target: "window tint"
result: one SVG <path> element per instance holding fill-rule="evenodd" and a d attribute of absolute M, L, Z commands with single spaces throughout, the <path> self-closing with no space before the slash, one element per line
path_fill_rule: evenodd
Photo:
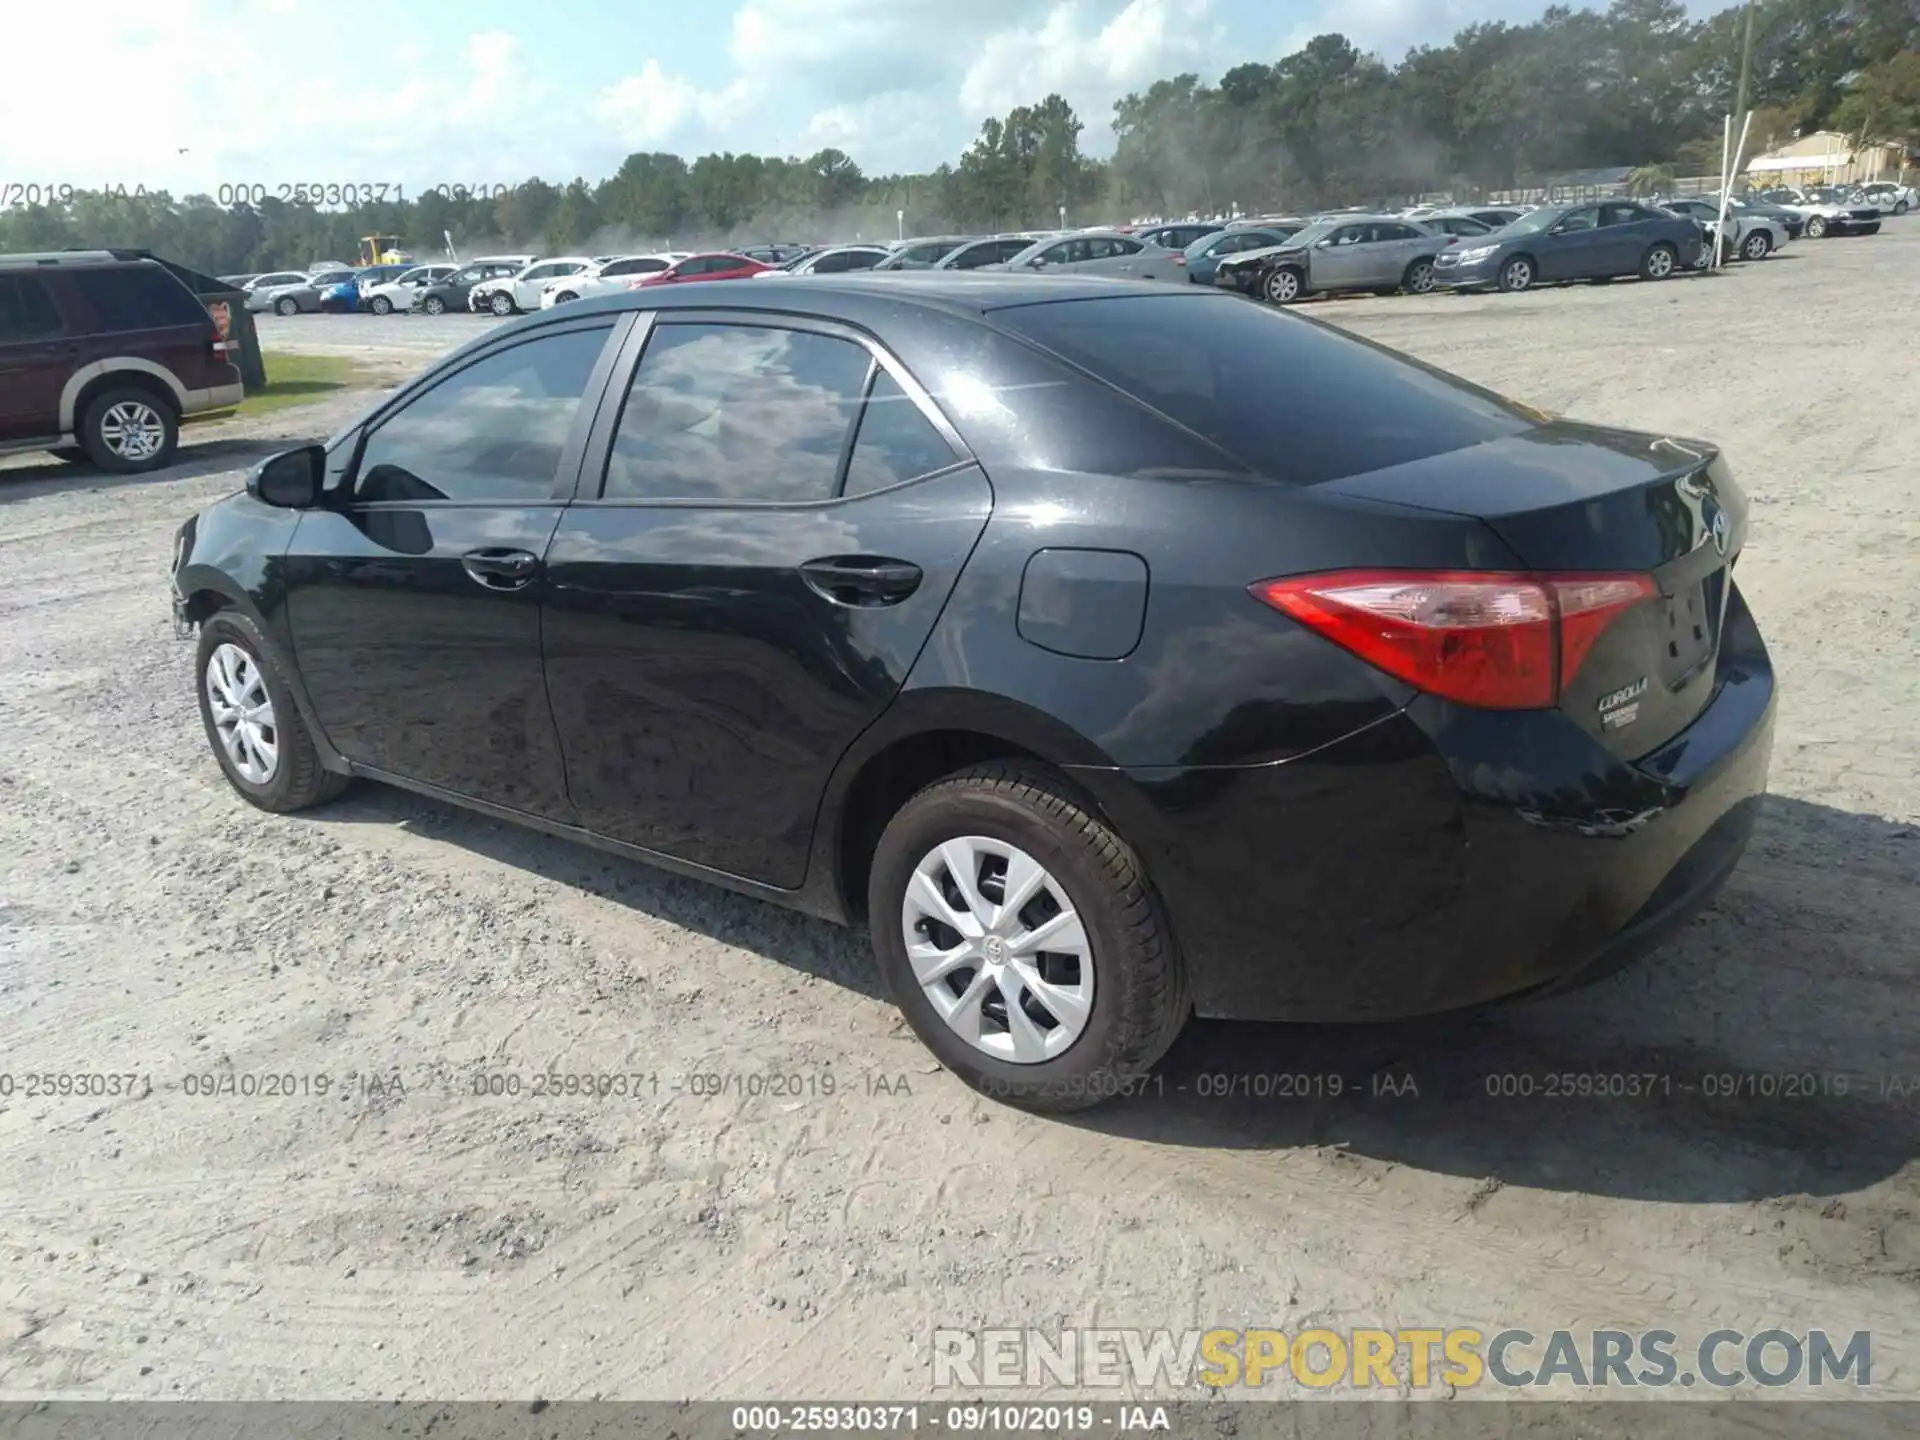
<path fill-rule="evenodd" d="M 886 370 L 880 369 L 864 406 L 844 488 L 846 495 L 856 495 L 890 486 L 945 467 L 959 458 L 936 428 Z"/>
<path fill-rule="evenodd" d="M 609 458 L 603 494 L 607 499 L 685 499 L 735 501 L 804 501 L 831 498 L 848 433 L 871 362 L 866 350 L 850 341 L 803 331 L 751 325 L 663 324 L 650 337 L 625 401 Z"/>
<path fill-rule="evenodd" d="M 1583 209 L 1569 212 L 1561 220 L 1556 228 L 1566 232 L 1588 231 L 1597 227 L 1597 212 L 1591 209 Z"/>
<path fill-rule="evenodd" d="M 385 420 L 369 435 L 359 466 L 354 498 L 363 501 L 537 503 L 551 499 L 557 465 L 584 391 L 611 329 L 610 325 L 535 338 L 472 363 L 430 389 Z"/>
<path fill-rule="evenodd" d="M 815 262 L 813 269 L 815 273 L 837 273 L 849 270 L 856 257 L 851 251 L 835 254 L 824 255 Z"/>
<path fill-rule="evenodd" d="M 1516 408 L 1487 392 L 1306 321 L 1228 297 L 1141 296 L 1017 306 L 996 311 L 996 321 L 1061 355 L 1206 438 L 1252 469 L 1278 480 L 1308 484 L 1378 469 L 1524 432 L 1532 426 Z"/>
<path fill-rule="evenodd" d="M 30 276 L 0 276 L 0 341 L 18 341 L 59 333 L 62 328 L 61 319 L 43 283 Z"/>
<path fill-rule="evenodd" d="M 153 266 L 133 265 L 109 269 L 72 271 L 73 283 L 96 314 L 99 328 L 106 330 L 126 330 L 205 323 L 209 315 L 190 291 L 169 273 Z"/>
<path fill-rule="evenodd" d="M 1362 226 L 1345 226 L 1333 233 L 1332 242 L 1335 247 L 1344 247 L 1367 242 L 1370 235 L 1370 227 Z"/>
<path fill-rule="evenodd" d="M 1141 253 L 1145 247 L 1136 240 L 1115 238 L 1106 241 L 1106 253 L 1110 258 Z"/>
<path fill-rule="evenodd" d="M 1635 205 L 1619 203 L 1602 206 L 1600 213 L 1600 225 L 1611 226 L 1631 224 L 1649 217 Z"/>

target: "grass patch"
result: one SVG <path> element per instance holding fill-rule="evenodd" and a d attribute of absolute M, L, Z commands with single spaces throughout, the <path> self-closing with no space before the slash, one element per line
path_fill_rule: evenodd
<path fill-rule="evenodd" d="M 349 357 L 266 351 L 262 356 L 268 380 L 265 389 L 247 395 L 232 414 L 239 417 L 257 415 L 320 399 L 332 393 L 371 381 L 357 361 Z"/>

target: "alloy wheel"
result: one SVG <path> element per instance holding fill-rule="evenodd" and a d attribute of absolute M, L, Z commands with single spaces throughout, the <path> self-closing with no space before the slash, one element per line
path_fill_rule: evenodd
<path fill-rule="evenodd" d="M 1279 268 L 1270 274 L 1265 285 L 1267 298 L 1274 304 L 1288 304 L 1298 297 L 1300 287 L 1299 278 L 1293 271 Z"/>
<path fill-rule="evenodd" d="M 1825 234 L 1827 226 L 1824 217 L 1815 215 L 1809 219 L 1806 226 L 1806 233 L 1809 238 L 1822 238 Z"/>
<path fill-rule="evenodd" d="M 1671 252 L 1664 248 L 1656 248 L 1647 256 L 1646 265 L 1648 277 L 1657 280 L 1668 278 L 1674 271 L 1674 258 Z"/>
<path fill-rule="evenodd" d="M 1428 294 L 1434 287 L 1434 271 L 1430 262 L 1420 261 L 1409 268 L 1405 288 L 1413 294 Z"/>
<path fill-rule="evenodd" d="M 112 405 L 102 418 L 99 429 L 101 443 L 116 456 L 131 462 L 147 460 L 160 452 L 166 442 L 166 427 L 163 419 L 153 406 L 143 401 L 127 400 Z"/>
<path fill-rule="evenodd" d="M 496 292 L 488 301 L 489 308 L 495 316 L 505 316 L 511 313 L 514 307 L 514 301 L 503 292 Z"/>
<path fill-rule="evenodd" d="M 901 917 L 908 961 L 927 1001 L 945 1024 L 972 1047 L 993 1058 L 1013 1064 L 1036 1064 L 1058 1058 L 1080 1038 L 1092 1013 L 1095 980 L 1094 959 L 1088 934 L 1065 889 L 1031 854 L 1008 842 L 974 834 L 947 840 L 919 860 L 906 889 Z"/>
<path fill-rule="evenodd" d="M 1749 261 L 1765 258 L 1772 244 L 1766 232 L 1757 231 L 1744 242 L 1744 254 Z"/>
<path fill-rule="evenodd" d="M 209 655 L 205 677 L 206 692 L 215 731 L 233 769 L 243 779 L 254 785 L 265 785 L 273 779 L 278 766 L 278 733 L 273 704 L 258 662 L 248 651 L 233 643 L 222 643 Z"/>
<path fill-rule="evenodd" d="M 422 308 L 428 315 L 438 315 L 444 312 L 446 308 L 444 300 L 437 296 L 426 299 Z"/>
<path fill-rule="evenodd" d="M 1524 259 L 1516 258 L 1508 263 L 1502 273 L 1503 287 L 1510 291 L 1523 291 L 1530 287 L 1533 280 L 1533 272 L 1530 263 Z"/>

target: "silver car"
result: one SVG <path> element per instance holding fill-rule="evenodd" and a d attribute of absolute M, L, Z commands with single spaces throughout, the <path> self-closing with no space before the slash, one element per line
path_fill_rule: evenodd
<path fill-rule="evenodd" d="M 1434 288 L 1433 260 L 1454 238 L 1421 223 L 1393 216 L 1344 214 L 1320 220 L 1292 236 L 1286 245 L 1233 257 L 1216 271 L 1216 284 L 1237 287 L 1276 304 L 1288 304 L 1310 294 L 1356 291 L 1427 293 Z"/>
<path fill-rule="evenodd" d="M 1158 280 L 1171 283 L 1188 284 L 1183 253 L 1147 243 L 1120 231 L 1090 230 L 1070 235 L 1039 240 L 1000 264 L 979 267 L 984 270 L 1033 271 L 1079 275 Z"/>

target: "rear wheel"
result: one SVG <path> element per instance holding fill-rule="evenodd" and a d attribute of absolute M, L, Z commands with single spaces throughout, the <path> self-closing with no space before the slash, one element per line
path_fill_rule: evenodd
<path fill-rule="evenodd" d="M 377 295 L 369 302 L 369 308 L 373 314 L 383 316 L 391 313 L 394 307 L 390 299 L 382 295 Z"/>
<path fill-rule="evenodd" d="M 913 1029 L 948 1069 L 989 1095 L 1036 1110 L 1073 1111 L 1130 1091 L 1173 1042 L 1191 1010 L 1187 987 L 1169 928 L 1134 851 L 1054 772 L 1031 764 L 995 763 L 960 771 L 919 791 L 889 821 L 875 854 L 868 894 L 872 939 L 884 981 Z"/>
<path fill-rule="evenodd" d="M 1818 215 L 1814 215 L 1808 219 L 1805 229 L 1806 236 L 1811 239 L 1818 239 L 1824 237 L 1828 228 L 1826 219 Z"/>
<path fill-rule="evenodd" d="M 1749 261 L 1757 261 L 1765 258 L 1770 252 L 1773 244 L 1767 231 L 1755 231 L 1742 242 L 1741 253 Z"/>
<path fill-rule="evenodd" d="M 1416 294 L 1427 294 L 1434 288 L 1434 271 L 1432 261 L 1424 258 L 1416 260 L 1409 265 L 1403 277 L 1401 288 L 1409 293 Z"/>
<path fill-rule="evenodd" d="M 296 315 L 299 311 L 298 303 L 290 297 L 283 297 L 275 302 L 274 308 L 276 313 L 284 318 Z"/>
<path fill-rule="evenodd" d="M 1678 257 L 1672 246 L 1662 243 L 1650 247 L 1643 257 L 1640 268 L 1640 275 L 1643 280 L 1656 281 L 1670 278 L 1678 268 Z"/>
<path fill-rule="evenodd" d="M 1909 202 L 1900 199 L 1895 205 L 1892 212 L 1897 216 L 1908 214 L 1910 207 Z"/>
<path fill-rule="evenodd" d="M 1498 279 L 1499 289 L 1512 294 L 1530 289 L 1536 278 L 1533 263 L 1528 257 L 1517 256 L 1508 260 L 1501 268 Z"/>
<path fill-rule="evenodd" d="M 236 612 L 222 611 L 202 624 L 198 647 L 199 701 L 204 727 L 213 753 L 229 783 L 248 802 L 264 810 L 283 813 L 306 808 L 337 796 L 348 785 L 348 778 L 322 769 L 311 739 L 283 678 L 268 657 L 269 652 L 252 623 Z"/>
<path fill-rule="evenodd" d="M 127 386 L 107 388 L 88 403 L 78 434 L 88 458 L 101 468 L 116 473 L 141 473 L 161 467 L 170 459 L 178 443 L 179 421 L 171 405 L 148 390 Z"/>
<path fill-rule="evenodd" d="M 1290 267 L 1279 267 L 1269 273 L 1262 285 L 1262 295 L 1271 303 L 1277 305 L 1291 304 L 1299 299 L 1302 291 L 1302 278 L 1299 271 Z"/>

